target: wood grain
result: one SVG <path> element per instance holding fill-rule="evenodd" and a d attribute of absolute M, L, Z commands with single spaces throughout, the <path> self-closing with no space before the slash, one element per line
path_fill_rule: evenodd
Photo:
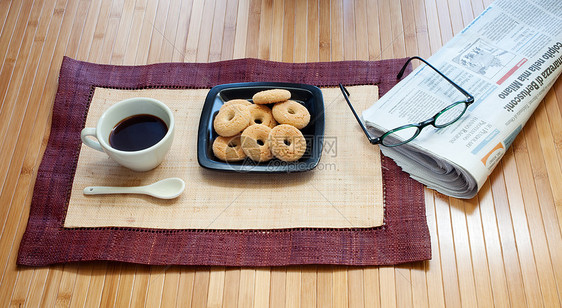
<path fill-rule="evenodd" d="M 52 108 L 62 56 L 100 63 L 134 65 L 173 61 L 206 62 L 248 57 L 290 62 L 357 60 L 375 60 L 417 55 L 429 57 L 485 9 L 492 0 L 306 0 L 97 0 L 1 1 L 0 5 L 0 205 L 0 305 L 18 307 L 90 307 L 94 306 L 139 307 L 341 307 L 491 307 L 560 307 L 562 303 L 562 153 L 562 81 L 556 82 L 478 195 L 470 200 L 456 200 L 425 189 L 426 213 L 432 241 L 432 260 L 392 267 L 297 266 L 276 268 L 168 267 L 100 262 L 59 265 L 41 268 L 24 268 L 15 265 L 19 243 L 26 226 L 36 173 L 49 135 Z"/>

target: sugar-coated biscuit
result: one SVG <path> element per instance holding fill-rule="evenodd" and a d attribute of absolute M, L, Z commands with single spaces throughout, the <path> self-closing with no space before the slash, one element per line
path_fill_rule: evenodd
<path fill-rule="evenodd" d="M 252 102 L 249 101 L 244 99 L 231 99 L 233 100 L 226 101 L 223 105 L 223 106 L 238 105 L 248 106 L 253 105 Z"/>
<path fill-rule="evenodd" d="M 257 162 L 263 162 L 268 161 L 273 158 L 270 148 L 269 141 L 269 137 L 271 130 L 268 126 L 259 124 L 251 125 L 244 130 L 241 135 L 241 139 L 242 149 L 247 156 L 251 159 Z"/>
<path fill-rule="evenodd" d="M 283 89 L 273 89 L 261 91 L 255 94 L 252 99 L 255 104 L 269 104 L 281 102 L 285 101 L 291 98 L 291 94 L 290 91 Z"/>
<path fill-rule="evenodd" d="M 214 140 L 212 148 L 215 156 L 221 160 L 229 162 L 239 161 L 245 159 L 246 155 L 242 149 L 240 135 L 237 135 L 232 137 L 225 137 L 219 136 Z"/>
<path fill-rule="evenodd" d="M 299 129 L 306 127 L 310 121 L 310 114 L 307 108 L 303 105 L 293 100 L 289 100 L 284 102 L 275 104 L 272 109 L 273 116 L 278 123 L 283 124 L 288 124 L 294 126 Z"/>
<path fill-rule="evenodd" d="M 267 126 L 271 128 L 276 127 L 277 123 L 273 116 L 272 112 L 270 108 L 264 105 L 259 105 L 253 104 L 247 107 L 250 112 L 251 121 L 250 119 L 250 125 L 257 124 L 262 124 Z"/>
<path fill-rule="evenodd" d="M 304 154 L 306 150 L 306 140 L 300 130 L 293 126 L 286 124 L 281 124 L 272 129 L 269 135 L 270 146 L 272 154 L 277 158 L 283 161 L 290 162 L 299 160 Z"/>
<path fill-rule="evenodd" d="M 223 105 L 216 116 L 213 123 L 214 128 L 217 133 L 221 136 L 225 137 L 229 137 L 237 135 L 242 132 L 245 128 L 249 126 L 250 120 L 250 112 L 246 106 L 237 104 L 231 105 Z"/>

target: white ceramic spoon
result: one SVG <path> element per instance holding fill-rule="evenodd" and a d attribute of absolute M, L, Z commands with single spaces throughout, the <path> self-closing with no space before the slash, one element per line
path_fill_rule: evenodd
<path fill-rule="evenodd" d="M 83 192 L 86 195 L 111 194 L 143 194 L 162 199 L 172 199 L 177 197 L 185 190 L 185 182 L 179 178 L 167 178 L 146 186 L 126 187 L 91 186 L 86 187 Z"/>

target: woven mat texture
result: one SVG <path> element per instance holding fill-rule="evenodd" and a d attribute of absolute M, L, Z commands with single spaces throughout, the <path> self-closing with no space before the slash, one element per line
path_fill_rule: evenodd
<path fill-rule="evenodd" d="M 370 146 L 348 108 L 339 89 L 334 87 L 322 90 L 328 111 L 325 115 L 325 147 L 319 166 L 308 172 L 265 174 L 238 172 L 220 172 L 201 168 L 197 161 L 197 142 L 199 119 L 208 89 L 158 89 L 126 90 L 96 87 L 86 121 L 86 127 L 95 127 L 97 120 L 108 107 L 121 100 L 133 97 L 151 97 L 165 102 L 174 112 L 175 124 L 175 140 L 163 163 L 149 172 L 134 172 L 120 166 L 102 153 L 83 145 L 80 152 L 64 227 L 105 227 L 109 226 L 168 229 L 250 229 L 315 228 L 359 228 L 382 226 L 384 212 L 381 165 L 378 147 Z M 178 177 L 185 180 L 187 188 L 181 196 L 172 200 L 161 200 L 146 196 L 123 195 L 87 196 L 82 193 L 85 186 L 127 186 L 146 185 L 168 177 Z M 348 87 L 358 108 L 364 109 L 378 99 L 378 88 L 372 85 Z"/>
<path fill-rule="evenodd" d="M 148 264 L 215 265 L 230 266 L 277 266 L 299 264 L 386 265 L 431 259 L 430 239 L 426 221 L 423 186 L 409 178 L 391 159 L 380 156 L 385 199 L 384 224 L 378 227 L 364 228 L 347 227 L 341 228 L 296 228 L 247 230 L 134 228 L 128 227 L 93 227 L 65 228 L 64 225 L 81 148 L 80 131 L 85 125 L 90 105 L 96 88 L 107 88 L 127 90 L 156 89 L 207 89 L 222 83 L 266 81 L 305 83 L 323 87 L 334 87 L 340 82 L 347 85 L 377 85 L 382 97 L 396 82 L 396 74 L 406 59 L 374 61 L 358 61 L 292 64 L 250 59 L 244 59 L 210 63 L 167 63 L 142 66 L 115 66 L 94 64 L 65 58 L 59 75 L 59 86 L 53 108 L 53 117 L 49 141 L 37 174 L 28 224 L 20 245 L 17 264 L 35 266 L 77 261 L 106 260 Z"/>

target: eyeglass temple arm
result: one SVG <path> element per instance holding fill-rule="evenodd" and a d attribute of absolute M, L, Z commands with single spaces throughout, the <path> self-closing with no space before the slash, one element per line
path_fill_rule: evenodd
<path fill-rule="evenodd" d="M 350 95 L 347 89 L 340 83 L 339 86 L 346 101 L 356 119 L 364 132 L 368 139 L 371 144 L 376 144 L 380 143 L 380 138 L 372 138 L 367 129 L 357 114 L 350 101 L 348 97 Z"/>
<path fill-rule="evenodd" d="M 470 102 L 474 101 L 474 97 L 466 91 L 461 87 L 451 80 L 446 76 L 424 59 L 418 56 L 414 56 L 410 58 L 409 58 L 404 65 L 400 71 L 397 76 L 397 79 L 401 79 L 408 65 L 412 60 L 416 59 L 421 61 L 431 68 L 445 79 L 464 95 L 467 97 L 467 101 Z"/>

